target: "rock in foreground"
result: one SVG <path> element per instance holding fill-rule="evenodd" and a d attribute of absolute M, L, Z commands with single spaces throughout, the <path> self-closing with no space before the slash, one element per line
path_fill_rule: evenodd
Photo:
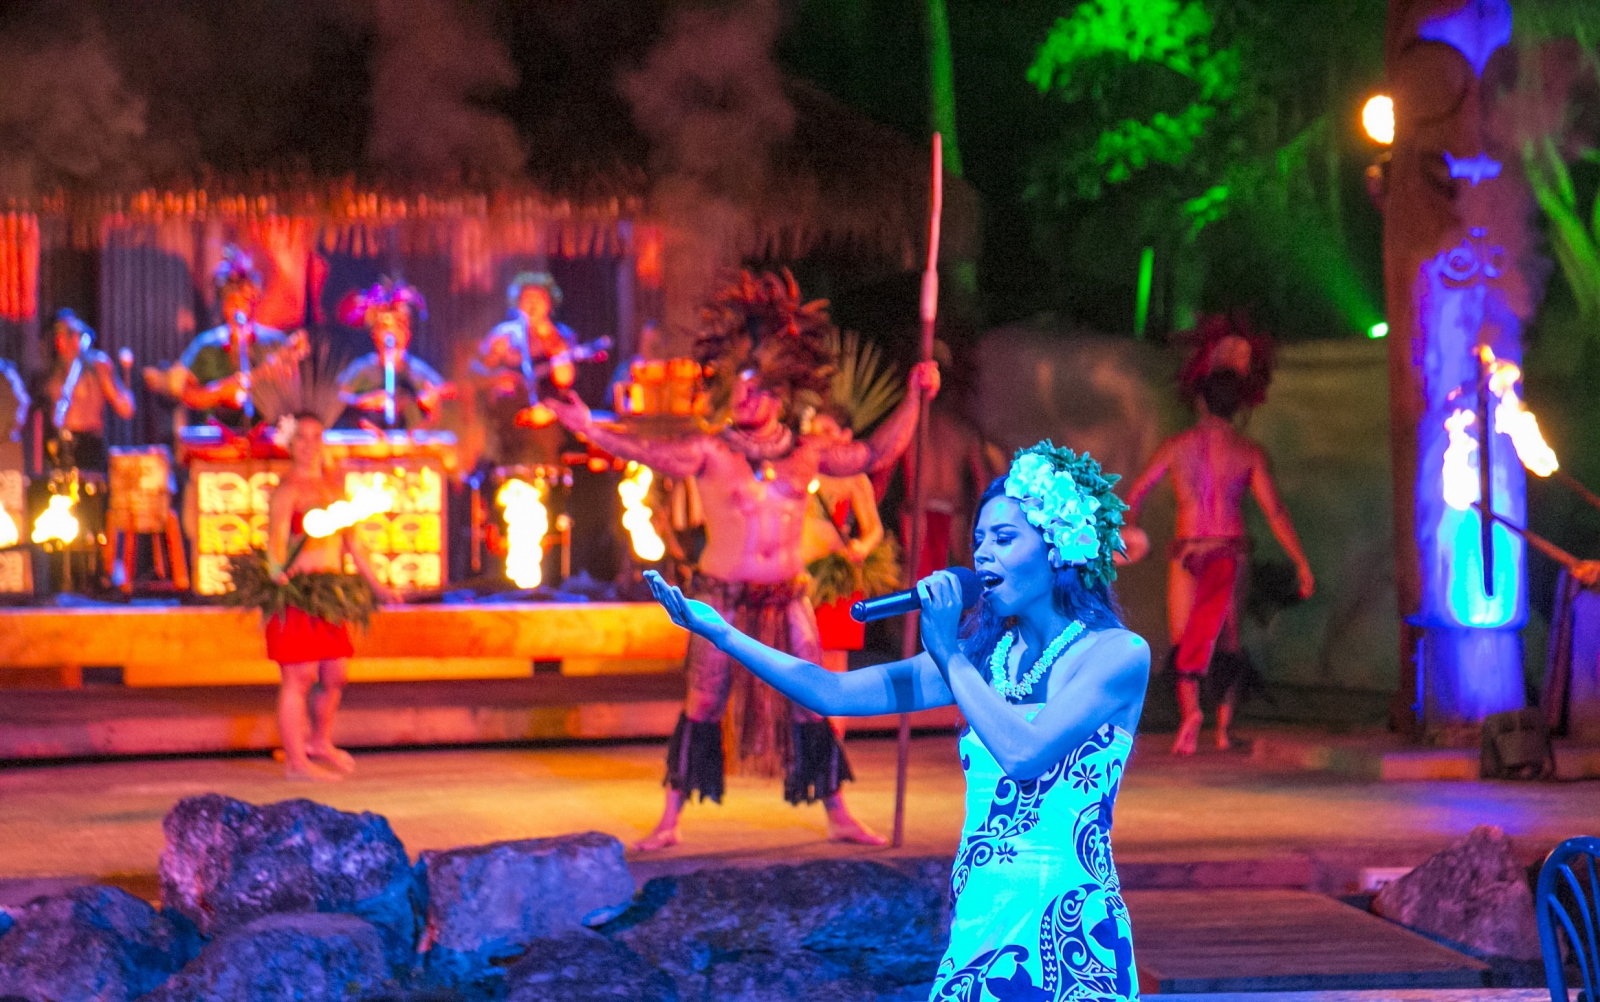
<path fill-rule="evenodd" d="M 0 994 L 39 1000 L 72 1000 L 76 1002 L 127 1002 L 153 990 L 192 958 L 199 949 L 198 935 L 185 919 L 158 914 L 149 904 L 119 889 L 92 885 L 37 899 L 13 911 L 14 925 L 0 937 Z"/>
<path fill-rule="evenodd" d="M 143 1002 L 355 1002 L 393 985 L 380 934 L 370 922 L 348 914 L 268 914 L 208 944 L 196 959 Z"/>
<path fill-rule="evenodd" d="M 181 800 L 162 822 L 167 842 L 159 860 L 163 904 L 192 919 L 206 936 L 222 935 L 266 915 L 311 912 L 346 912 L 369 920 L 380 931 L 391 966 L 408 966 L 414 953 L 418 929 L 418 892 L 405 849 L 384 818 L 370 813 L 350 814 L 307 800 L 293 800 L 260 807 L 211 793 Z"/>
<path fill-rule="evenodd" d="M 823 1000 L 866 1000 L 931 980 L 948 937 L 944 884 L 941 867 L 912 876 L 882 864 L 851 860 L 834 860 L 768 868 L 708 870 L 650 881 L 631 910 L 602 930 L 672 976 L 681 1000 L 759 1000 L 800 997 Z"/>
<path fill-rule="evenodd" d="M 1517 860 L 1510 840 L 1496 827 L 1478 826 L 1451 846 L 1429 858 L 1409 874 L 1385 886 L 1374 901 L 1372 910 L 1388 919 L 1468 948 L 1479 956 L 1531 961 L 1541 957 L 1532 895 L 1523 865 Z"/>
<path fill-rule="evenodd" d="M 577 931 L 534 942 L 520 960 L 506 973 L 506 1002 L 663 1002 L 678 1002 L 673 979 L 623 947 L 593 932 Z"/>
<path fill-rule="evenodd" d="M 533 941 L 574 931 L 622 912 L 634 895 L 634 882 L 624 860 L 622 844 L 612 836 L 592 832 L 561 837 L 507 842 L 422 854 L 418 869 L 424 871 L 428 897 L 427 923 L 422 946 L 427 977 L 435 983 L 465 984 L 499 970 L 525 952 Z"/>

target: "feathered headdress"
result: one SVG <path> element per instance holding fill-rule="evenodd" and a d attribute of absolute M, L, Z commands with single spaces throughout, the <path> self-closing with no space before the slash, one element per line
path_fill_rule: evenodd
<path fill-rule="evenodd" d="M 815 404 L 827 400 L 838 359 L 838 332 L 829 317 L 827 300 L 801 301 L 799 286 L 787 268 L 780 274 L 742 270 L 733 274 L 703 309 L 694 347 L 695 358 L 705 367 L 714 407 L 724 407 L 740 372 L 755 369 L 762 385 L 786 400 L 791 418 L 796 413 L 796 398 L 806 394 Z"/>
<path fill-rule="evenodd" d="M 422 320 L 428 319 L 425 299 L 416 288 L 402 281 L 395 281 L 385 278 L 368 288 L 353 290 L 342 297 L 335 309 L 335 314 L 341 323 L 351 326 L 369 326 L 369 316 L 374 311 L 392 309 L 402 306 L 408 307 L 415 319 Z"/>
<path fill-rule="evenodd" d="M 1259 406 L 1264 400 L 1272 377 L 1274 350 L 1270 335 L 1253 330 L 1245 316 L 1237 313 L 1200 315 L 1193 329 L 1181 335 L 1193 348 L 1178 378 L 1184 399 L 1192 401 L 1199 396 L 1201 382 L 1218 368 L 1233 368 L 1243 378 L 1244 404 L 1250 407 Z"/>
<path fill-rule="evenodd" d="M 254 295 L 259 294 L 261 286 L 261 276 L 254 266 L 253 260 L 249 254 L 235 245 L 229 244 L 224 248 L 221 260 L 213 273 L 213 283 L 220 296 L 236 289 L 243 289 Z"/>

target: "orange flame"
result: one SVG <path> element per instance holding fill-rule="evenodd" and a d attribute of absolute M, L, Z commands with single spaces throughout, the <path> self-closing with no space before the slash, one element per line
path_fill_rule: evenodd
<path fill-rule="evenodd" d="M 50 496 L 46 510 L 39 515 L 35 522 L 31 537 L 33 543 L 38 544 L 57 542 L 68 545 L 77 538 L 80 529 L 79 522 L 71 513 L 74 503 L 74 498 L 64 493 Z"/>
<path fill-rule="evenodd" d="M 1548 477 L 1559 468 L 1558 458 L 1542 436 L 1535 416 L 1525 405 L 1516 392 L 1516 385 L 1522 376 L 1520 368 L 1512 362 L 1497 359 L 1488 345 L 1480 348 L 1482 361 L 1489 367 L 1489 389 L 1499 400 L 1494 417 L 1495 427 L 1511 438 L 1520 460 L 1529 471 L 1540 477 Z"/>
<path fill-rule="evenodd" d="M 4 508 L 0 506 L 0 549 L 16 545 L 20 541 L 20 537 L 17 525 L 10 515 Z"/>
<path fill-rule="evenodd" d="M 630 460 L 627 466 L 627 474 L 618 486 L 618 492 L 624 507 L 622 522 L 624 527 L 630 534 L 633 551 L 639 558 L 648 562 L 660 561 L 666 553 L 665 543 L 656 532 L 651 521 L 652 512 L 646 501 L 653 478 L 653 470 Z"/>
<path fill-rule="evenodd" d="M 313 509 L 305 513 L 303 524 L 306 535 L 315 538 L 324 538 L 356 525 L 376 515 L 392 510 L 396 501 L 395 494 L 387 485 L 386 478 L 380 474 L 371 481 L 356 487 L 349 499 L 334 502 L 325 509 Z"/>
<path fill-rule="evenodd" d="M 503 508 L 507 529 L 506 575 L 521 589 L 537 588 L 542 581 L 543 540 L 549 529 L 549 520 L 542 488 L 519 479 L 511 479 L 504 482 L 496 493 L 496 503 Z"/>

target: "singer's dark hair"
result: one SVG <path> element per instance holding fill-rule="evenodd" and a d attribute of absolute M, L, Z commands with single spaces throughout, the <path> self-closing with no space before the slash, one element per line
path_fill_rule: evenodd
<path fill-rule="evenodd" d="M 1082 622 L 1089 631 L 1123 628 L 1120 611 L 1109 585 L 1099 580 L 1092 587 L 1085 584 L 1077 566 L 1064 566 L 1056 570 L 1051 596 L 1056 610 Z M 989 678 L 989 659 L 1003 634 L 1015 625 L 1015 618 L 1002 619 L 988 608 L 986 600 L 980 598 L 977 605 L 962 622 L 959 632 L 964 654 L 985 678 Z M 995 479 L 983 493 L 974 520 L 974 526 L 987 503 L 1005 495 L 1005 476 Z"/>

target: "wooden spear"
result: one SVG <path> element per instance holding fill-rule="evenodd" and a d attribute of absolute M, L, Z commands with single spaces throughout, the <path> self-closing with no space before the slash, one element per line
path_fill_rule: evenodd
<path fill-rule="evenodd" d="M 932 360 L 938 300 L 938 278 L 937 267 L 942 213 L 942 136 L 936 131 L 932 138 L 932 170 L 928 249 L 926 265 L 922 280 L 920 304 L 921 330 L 921 361 Z M 911 509 L 910 530 L 904 579 L 908 588 L 915 586 L 925 532 L 924 463 L 927 452 L 929 401 L 924 393 L 920 398 L 910 488 Z M 891 845 L 897 848 L 903 844 L 910 727 L 909 712 L 899 716 L 894 820 Z M 919 652 L 919 618 L 917 612 L 905 616 L 902 656 L 909 659 Z"/>

